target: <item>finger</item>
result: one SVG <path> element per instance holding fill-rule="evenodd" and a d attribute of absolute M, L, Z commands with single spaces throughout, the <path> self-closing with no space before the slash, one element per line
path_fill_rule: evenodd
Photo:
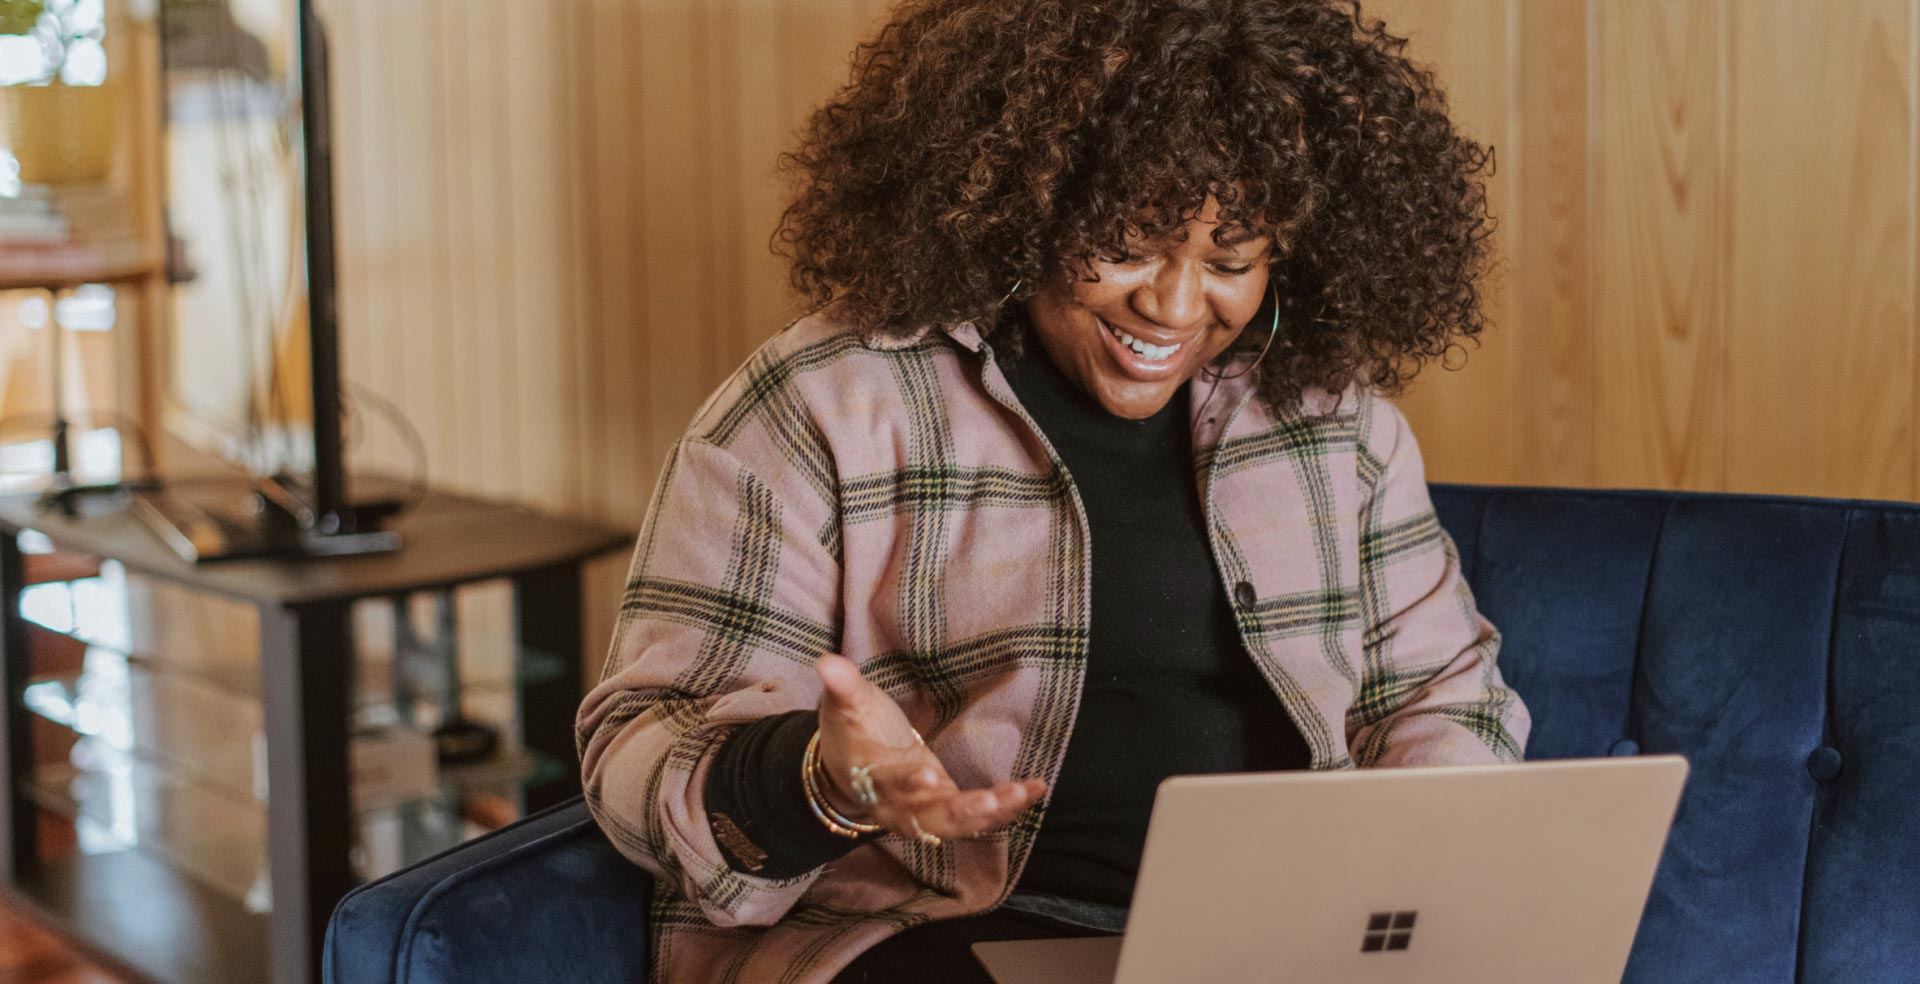
<path fill-rule="evenodd" d="M 961 790 L 936 759 L 929 756 L 932 768 L 926 771 L 916 771 L 897 764 L 890 772 L 883 794 L 892 799 L 894 805 L 918 812 L 933 808 L 957 797 L 959 802 L 970 806 L 1011 804 L 1005 816 L 1010 819 L 1039 799 L 1045 793 L 1046 785 L 1043 780 L 1031 779 L 1018 782 L 1006 781 L 987 789 Z"/>
<path fill-rule="evenodd" d="M 971 837 L 1007 826 L 1036 801 L 1044 790 L 1044 783 L 1037 779 L 1021 782 L 1003 782 L 989 789 L 957 791 L 927 803 L 914 813 L 922 829 L 942 837 Z"/>
<path fill-rule="evenodd" d="M 863 705 L 867 692 L 866 683 L 855 662 L 837 654 L 824 654 L 817 660 L 816 671 L 823 685 L 822 708 L 851 716 L 856 715 Z"/>
<path fill-rule="evenodd" d="M 957 791 L 957 786 L 934 757 L 918 749 L 905 751 L 893 749 L 875 756 L 880 760 L 870 770 L 879 802 L 904 811 L 914 811 L 928 803 Z"/>
<path fill-rule="evenodd" d="M 1035 801 L 1026 785 L 1013 783 L 1002 783 L 991 789 L 975 791 L 954 798 L 950 805 L 951 819 L 957 834 L 976 834 L 1011 823 Z"/>
<path fill-rule="evenodd" d="M 855 663 L 843 656 L 828 654 L 821 657 L 816 667 L 823 689 L 820 704 L 823 729 L 832 732 L 828 737 L 849 741 L 864 738 L 878 741 L 891 750 L 905 749 L 917 744 L 915 733 L 899 707 L 891 697 L 864 677 Z"/>
<path fill-rule="evenodd" d="M 948 796 L 921 809 L 914 814 L 919 829 L 947 839 L 974 837 L 1005 825 L 1017 814 L 1016 807 L 1018 800 L 1002 798 L 999 794 L 986 790 L 977 790 Z"/>

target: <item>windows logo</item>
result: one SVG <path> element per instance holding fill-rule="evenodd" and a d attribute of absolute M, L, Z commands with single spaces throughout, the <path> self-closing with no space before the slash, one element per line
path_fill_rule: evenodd
<path fill-rule="evenodd" d="M 1418 911 L 1371 912 L 1361 949 L 1362 953 L 1408 950 Z"/>

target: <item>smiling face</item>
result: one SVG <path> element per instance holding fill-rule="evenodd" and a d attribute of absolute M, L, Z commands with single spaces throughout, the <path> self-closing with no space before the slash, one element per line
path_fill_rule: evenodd
<path fill-rule="evenodd" d="M 1086 273 L 1097 275 L 1051 285 L 1033 295 L 1026 309 L 1042 347 L 1061 372 L 1114 416 L 1141 420 L 1159 412 L 1184 385 L 1231 345 L 1260 307 L 1266 293 L 1272 237 L 1261 229 L 1229 228 L 1223 245 L 1215 244 L 1218 204 L 1211 199 L 1186 222 L 1184 240 L 1154 244 L 1131 238 L 1124 245 L 1129 255 L 1093 261 Z"/>

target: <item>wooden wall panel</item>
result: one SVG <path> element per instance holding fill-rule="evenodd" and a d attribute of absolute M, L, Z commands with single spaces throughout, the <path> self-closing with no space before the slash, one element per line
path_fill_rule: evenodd
<path fill-rule="evenodd" d="M 573 360 L 573 335 L 581 329 L 570 294 L 571 203 L 580 192 L 582 208 L 590 206 L 591 189 L 571 189 L 567 164 L 574 138 L 565 106 L 572 95 L 559 83 L 565 76 L 565 17 L 525 16 L 526 4 L 502 3 L 497 21 L 511 28 L 501 33 L 505 57 L 498 65 L 505 84 L 504 118 L 496 118 L 495 126 L 507 126 L 508 164 L 505 201 L 511 204 L 511 264 L 514 376 L 520 392 L 516 412 L 521 430 L 521 488 L 536 500 L 560 508 L 576 508 L 580 502 L 583 457 L 567 438 L 580 392 L 576 379 L 587 369 Z"/>
<path fill-rule="evenodd" d="M 1914 195 L 1912 34 L 1907 0 L 1862 0 L 1813 6 L 1786 0 L 1743 2 L 1729 22 L 1732 143 L 1729 153 L 1731 213 L 1738 227 L 1728 239 L 1730 267 L 1727 485 L 1816 494 L 1843 483 L 1848 494 L 1903 499 L 1913 495 L 1913 273 Z"/>
<path fill-rule="evenodd" d="M 384 40 L 394 57 L 390 99 L 394 161 L 413 165 L 389 167 L 385 176 L 393 189 L 395 248 L 387 258 L 389 275 L 398 279 L 395 302 L 387 328 L 393 337 L 386 350 L 393 353 L 404 381 L 395 395 L 402 411 L 421 431 L 437 471 L 453 481 L 460 479 L 458 449 L 450 438 L 457 413 L 442 412 L 440 408 L 455 409 L 442 384 L 450 350 L 438 344 L 451 320 L 448 293 L 438 280 L 451 245 L 444 223 L 444 208 L 440 188 L 446 180 L 445 155 L 435 153 L 444 104 L 434 78 L 447 73 L 436 27 L 442 11 L 426 3 L 388 3 L 376 29 L 389 34 Z"/>
<path fill-rule="evenodd" d="M 786 267 L 768 248 L 773 227 L 784 205 L 783 187 L 775 172 L 775 158 L 789 147 L 800 120 L 788 115 L 775 59 L 766 55 L 782 48 L 778 11 L 792 5 L 790 0 L 733 0 L 725 62 L 728 67 L 725 88 L 735 96 L 729 107 L 734 114 L 725 128 L 731 139 L 723 145 L 730 151 L 726 173 L 733 183 L 726 197 L 733 202 L 729 241 L 724 253 L 737 268 L 737 278 L 746 289 L 740 291 L 729 356 L 722 364 L 738 364 L 773 330 L 795 314 L 795 306 L 785 292 Z"/>
<path fill-rule="evenodd" d="M 644 414 L 653 432 L 640 461 L 643 467 L 660 459 L 713 384 L 716 278 L 706 241 L 710 234 L 703 190 L 713 164 L 705 122 L 712 107 L 704 70 L 706 14 L 698 0 L 658 0 L 631 8 L 637 15 L 638 86 L 640 167 L 636 177 L 642 198 L 639 315 L 637 326 L 644 326 L 649 359 L 640 378 L 645 394 Z"/>
<path fill-rule="evenodd" d="M 1486 347 L 1505 346 L 1510 359 L 1491 365 L 1476 351 L 1463 372 L 1425 377 L 1405 402 L 1429 454 L 1430 474 L 1441 479 L 1913 498 L 1920 464 L 1914 392 L 1920 369 L 1914 352 L 1916 203 L 1915 30 L 1920 4 L 1907 0 L 1854 0 L 1815 7 L 1786 0 L 1608 0 L 1599 3 L 1518 3 L 1516 98 L 1507 106 L 1505 166 L 1518 183 L 1498 236 L 1516 300 Z M 1486 74 L 1487 51 L 1461 51 L 1445 25 L 1474 2 L 1450 1 L 1390 14 L 1456 89 Z M 1493 392 L 1522 419 L 1511 438 L 1461 441 L 1462 421 L 1478 419 Z M 1470 131 L 1499 132 L 1464 106 L 1456 113 Z"/>
<path fill-rule="evenodd" d="M 625 56 L 634 44 L 622 1 L 590 0 L 579 33 L 580 67 L 575 89 L 581 160 L 577 198 L 581 204 L 576 262 L 588 275 L 578 311 L 593 361 L 585 388 L 585 429 L 578 435 L 578 445 L 598 451 L 598 469 L 610 476 L 638 476 L 648 441 L 641 407 L 645 398 L 641 373 L 647 333 L 642 331 L 637 299 L 643 273 L 638 248 L 640 190 L 630 176 L 637 173 L 638 119 L 630 117 L 636 64 Z M 589 482 L 588 504 L 605 515 L 630 516 L 644 508 L 644 492 L 624 482 Z"/>
<path fill-rule="evenodd" d="M 1624 0 L 1593 5 L 1593 221 L 1592 261 L 1596 287 L 1589 316 L 1595 345 L 1596 477 L 1606 484 L 1668 488 L 1717 488 L 1723 486 L 1725 441 L 1726 255 L 1724 68 L 1724 0 L 1678 3 L 1661 0 Z"/>
<path fill-rule="evenodd" d="M 471 281 L 478 263 L 484 213 L 475 207 L 475 169 L 471 150 L 482 133 L 463 97 L 476 84 L 470 52 L 484 36 L 484 24 L 439 10 L 432 25 L 437 69 L 427 73 L 436 105 L 445 108 L 431 119 L 432 160 L 439 176 L 435 208 L 445 238 L 432 279 L 444 313 L 436 319 L 436 340 L 445 346 L 436 359 L 433 389 L 441 404 L 455 410 L 442 437 L 449 451 L 445 471 L 468 488 L 484 484 L 488 456 L 482 441 L 482 389 L 463 385 L 462 381 L 479 378 L 479 347 L 458 336 L 463 331 L 477 331 L 480 314 L 477 295 L 456 286 Z"/>
<path fill-rule="evenodd" d="M 1515 97 L 1508 110 L 1515 114 L 1500 164 L 1512 172 L 1515 191 L 1499 234 L 1513 301 L 1505 331 L 1496 330 L 1489 344 L 1510 346 L 1513 369 L 1509 377 L 1516 416 L 1512 480 L 1579 487 L 1594 484 L 1595 370 L 1590 319 L 1589 114 L 1588 12 L 1584 3 L 1518 3 Z M 1475 460 L 1471 448 L 1445 454 L 1445 466 Z"/>

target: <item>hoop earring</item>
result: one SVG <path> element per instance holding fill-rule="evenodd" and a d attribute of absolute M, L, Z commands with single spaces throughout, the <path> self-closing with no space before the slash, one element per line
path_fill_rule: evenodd
<path fill-rule="evenodd" d="M 1218 381 L 1237 379 L 1249 373 L 1258 366 L 1272 346 L 1277 334 L 1280 302 L 1277 291 L 1277 286 L 1270 284 L 1270 289 L 1274 302 L 1274 313 L 1269 336 L 1255 360 L 1239 372 L 1230 375 L 1207 373 L 1214 379 Z"/>
<path fill-rule="evenodd" d="M 1024 279 L 1017 279 L 1015 283 L 1003 297 L 997 306 L 1003 306 L 1014 297 L 1015 294 L 1024 283 Z"/>

